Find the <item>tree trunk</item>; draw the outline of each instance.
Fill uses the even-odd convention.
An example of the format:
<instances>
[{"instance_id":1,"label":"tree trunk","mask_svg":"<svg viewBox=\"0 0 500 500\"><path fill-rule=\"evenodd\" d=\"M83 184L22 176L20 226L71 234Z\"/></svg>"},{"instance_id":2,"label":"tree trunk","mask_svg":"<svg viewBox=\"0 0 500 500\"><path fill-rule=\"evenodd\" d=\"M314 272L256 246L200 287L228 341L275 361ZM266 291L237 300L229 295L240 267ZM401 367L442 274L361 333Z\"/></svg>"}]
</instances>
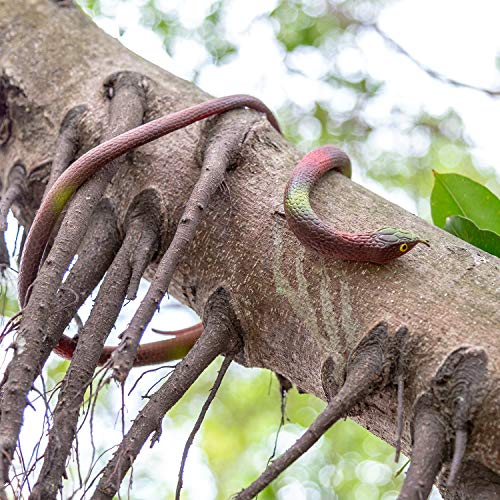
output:
<instances>
[{"instance_id":1,"label":"tree trunk","mask_svg":"<svg viewBox=\"0 0 500 500\"><path fill-rule=\"evenodd\" d=\"M349 354L375 323L385 319L393 330L405 324L414 342L405 369L404 415L411 416L418 397L434 388L438 371L456 350L466 346L484 350L488 359L487 375L480 383L480 402L469 422L471 431L466 453L467 463L490 471L490 489L500 474L498 332L499 319L499 260L427 223L337 174L328 175L313 193L315 210L337 227L347 231L368 230L387 225L407 229L431 240L431 248L421 248L386 266L338 261L320 257L303 247L287 228L282 206L283 190L291 170L302 155L270 126L264 117L250 110L231 111L232 122L249 126L233 169L226 176L228 190L218 191L188 253L175 275L169 292L201 315L212 292L222 286L230 295L231 304L243 331L244 349L238 360L247 366L265 367L289 379L301 389L326 400L321 371L327 358L332 358L333 385L341 386ZM46 0L0 1L0 169L4 192L9 184L9 173L16 164L25 166L27 185L13 208L16 218L28 229L45 187L61 122L70 108L87 105L80 141L82 152L99 143L106 129L109 101L104 84L112 74L128 71L143 75L146 92L146 121L209 99L207 95L190 83L180 79L139 58L101 31L78 9ZM131 152L133 168L121 169L106 192L114 204L122 227L133 199L149 189L159 195L163 232L162 253L168 246L187 199L199 175L200 162L210 125L197 123ZM370 399L354 419L392 445L396 435L396 391L389 387ZM403 432L403 450L410 455L411 439L409 422ZM460 475L461 491L467 491L467 478ZM155 264L148 269L151 277Z\"/></svg>"}]
</instances>

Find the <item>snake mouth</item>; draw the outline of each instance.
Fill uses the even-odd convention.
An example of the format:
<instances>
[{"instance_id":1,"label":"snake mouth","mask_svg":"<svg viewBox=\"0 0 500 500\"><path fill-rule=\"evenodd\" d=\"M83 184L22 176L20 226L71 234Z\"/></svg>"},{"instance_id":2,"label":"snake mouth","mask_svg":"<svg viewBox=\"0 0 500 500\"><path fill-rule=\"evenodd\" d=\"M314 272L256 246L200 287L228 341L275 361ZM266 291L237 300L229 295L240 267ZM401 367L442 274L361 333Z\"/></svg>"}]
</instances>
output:
<instances>
[{"instance_id":1,"label":"snake mouth","mask_svg":"<svg viewBox=\"0 0 500 500\"><path fill-rule=\"evenodd\" d=\"M419 238L418 243L421 243L427 246L428 247L432 246L430 245L430 241L426 239L420 239Z\"/></svg>"}]
</instances>

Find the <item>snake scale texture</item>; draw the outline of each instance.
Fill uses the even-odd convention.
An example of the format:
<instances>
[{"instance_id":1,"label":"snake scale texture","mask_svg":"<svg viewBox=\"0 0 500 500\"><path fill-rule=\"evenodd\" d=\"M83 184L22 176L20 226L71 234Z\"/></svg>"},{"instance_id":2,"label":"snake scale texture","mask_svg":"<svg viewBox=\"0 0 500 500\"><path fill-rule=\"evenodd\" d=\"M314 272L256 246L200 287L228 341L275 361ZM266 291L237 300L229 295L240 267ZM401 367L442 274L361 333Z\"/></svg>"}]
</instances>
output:
<instances>
[{"instance_id":1,"label":"snake scale texture","mask_svg":"<svg viewBox=\"0 0 500 500\"><path fill-rule=\"evenodd\" d=\"M32 224L24 248L18 282L18 295L22 307L26 306L31 286L37 275L43 254L53 228L68 201L79 187L112 160L136 148L200 120L232 110L242 108L250 108L265 114L273 127L280 133L278 122L269 109L259 100L251 96L239 94L214 99L167 115L130 130L95 147L76 160L59 178L44 198ZM323 146L308 153L294 169L285 190L284 201L285 215L290 228L297 237L305 246L332 258L356 261L365 261L383 264L403 255L419 243L429 245L427 241L407 231L386 227L373 232L349 233L338 231L321 220L310 206L309 195L315 183L329 170L335 170L350 177L351 167L349 159L343 151L333 146ZM181 357L189 350L201 333L201 324L181 331L173 333L177 338L140 345L134 366L160 363ZM76 342L64 335L54 351L66 358L72 357ZM100 365L109 358L115 348L106 346L100 360Z\"/></svg>"}]
</instances>

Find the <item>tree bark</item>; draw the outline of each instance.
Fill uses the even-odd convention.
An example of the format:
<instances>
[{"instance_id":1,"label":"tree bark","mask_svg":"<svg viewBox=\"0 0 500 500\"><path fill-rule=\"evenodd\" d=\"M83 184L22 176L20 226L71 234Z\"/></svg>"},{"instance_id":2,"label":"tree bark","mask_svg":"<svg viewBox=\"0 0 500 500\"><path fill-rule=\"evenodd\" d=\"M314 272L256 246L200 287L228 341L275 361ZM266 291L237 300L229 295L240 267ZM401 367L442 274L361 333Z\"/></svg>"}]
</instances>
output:
<instances>
[{"instance_id":1,"label":"tree bark","mask_svg":"<svg viewBox=\"0 0 500 500\"><path fill-rule=\"evenodd\" d=\"M463 346L481 347L488 355L488 373L481 387L484 398L475 415L466 454L467 461L500 474L499 374L499 260L433 226L337 174L329 174L313 194L313 203L318 213L344 231L375 229L386 225L404 228L431 240L431 249L421 248L386 266L328 260L305 249L287 228L281 203L286 180L301 154L253 111L231 111L235 123L248 121L249 125L235 169L227 174L228 192L221 190L212 203L187 256L177 272L169 292L201 314L209 295L220 286L227 290L244 333L244 354L238 360L245 365L270 368L306 391L326 400L321 380L321 366L332 356L335 382L341 385L348 355L372 325L385 319L393 329L405 324L415 342L406 370L405 415L410 417L415 399L430 387L432 379L449 354ZM96 27L81 11L46 0L0 1L0 173L4 191L8 185L8 174L15 165L24 165L28 181L26 192L12 208L18 220L28 228L47 182L59 125L69 109L83 104L89 107L83 121L82 151L99 143L105 131L108 103L103 82L114 72L131 71L144 75L147 98L146 121L210 98L198 88L138 57ZM209 124L195 124L132 152L134 168L118 174L107 190L122 224L133 199L146 189L157 192L163 204L164 252L199 172L199 161ZM355 420L391 444L396 440L396 391L388 389L371 399ZM405 425L402 450L410 454L410 425Z\"/></svg>"}]
</instances>

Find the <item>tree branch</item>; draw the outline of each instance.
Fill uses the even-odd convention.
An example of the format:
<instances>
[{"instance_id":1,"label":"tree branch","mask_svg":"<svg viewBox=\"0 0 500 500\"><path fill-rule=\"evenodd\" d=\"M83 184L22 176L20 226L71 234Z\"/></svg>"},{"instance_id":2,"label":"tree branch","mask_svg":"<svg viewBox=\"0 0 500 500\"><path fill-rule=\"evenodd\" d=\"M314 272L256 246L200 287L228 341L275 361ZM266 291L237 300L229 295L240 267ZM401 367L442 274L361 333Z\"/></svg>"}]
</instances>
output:
<instances>
[{"instance_id":1,"label":"tree branch","mask_svg":"<svg viewBox=\"0 0 500 500\"><path fill-rule=\"evenodd\" d=\"M410 466L398 499L405 500L426 499L430 493L435 479L444 461L446 445L446 425L444 419L434 407L428 397L421 397L417 402L415 409L413 421L413 432L414 440Z\"/></svg>"}]
</instances>

